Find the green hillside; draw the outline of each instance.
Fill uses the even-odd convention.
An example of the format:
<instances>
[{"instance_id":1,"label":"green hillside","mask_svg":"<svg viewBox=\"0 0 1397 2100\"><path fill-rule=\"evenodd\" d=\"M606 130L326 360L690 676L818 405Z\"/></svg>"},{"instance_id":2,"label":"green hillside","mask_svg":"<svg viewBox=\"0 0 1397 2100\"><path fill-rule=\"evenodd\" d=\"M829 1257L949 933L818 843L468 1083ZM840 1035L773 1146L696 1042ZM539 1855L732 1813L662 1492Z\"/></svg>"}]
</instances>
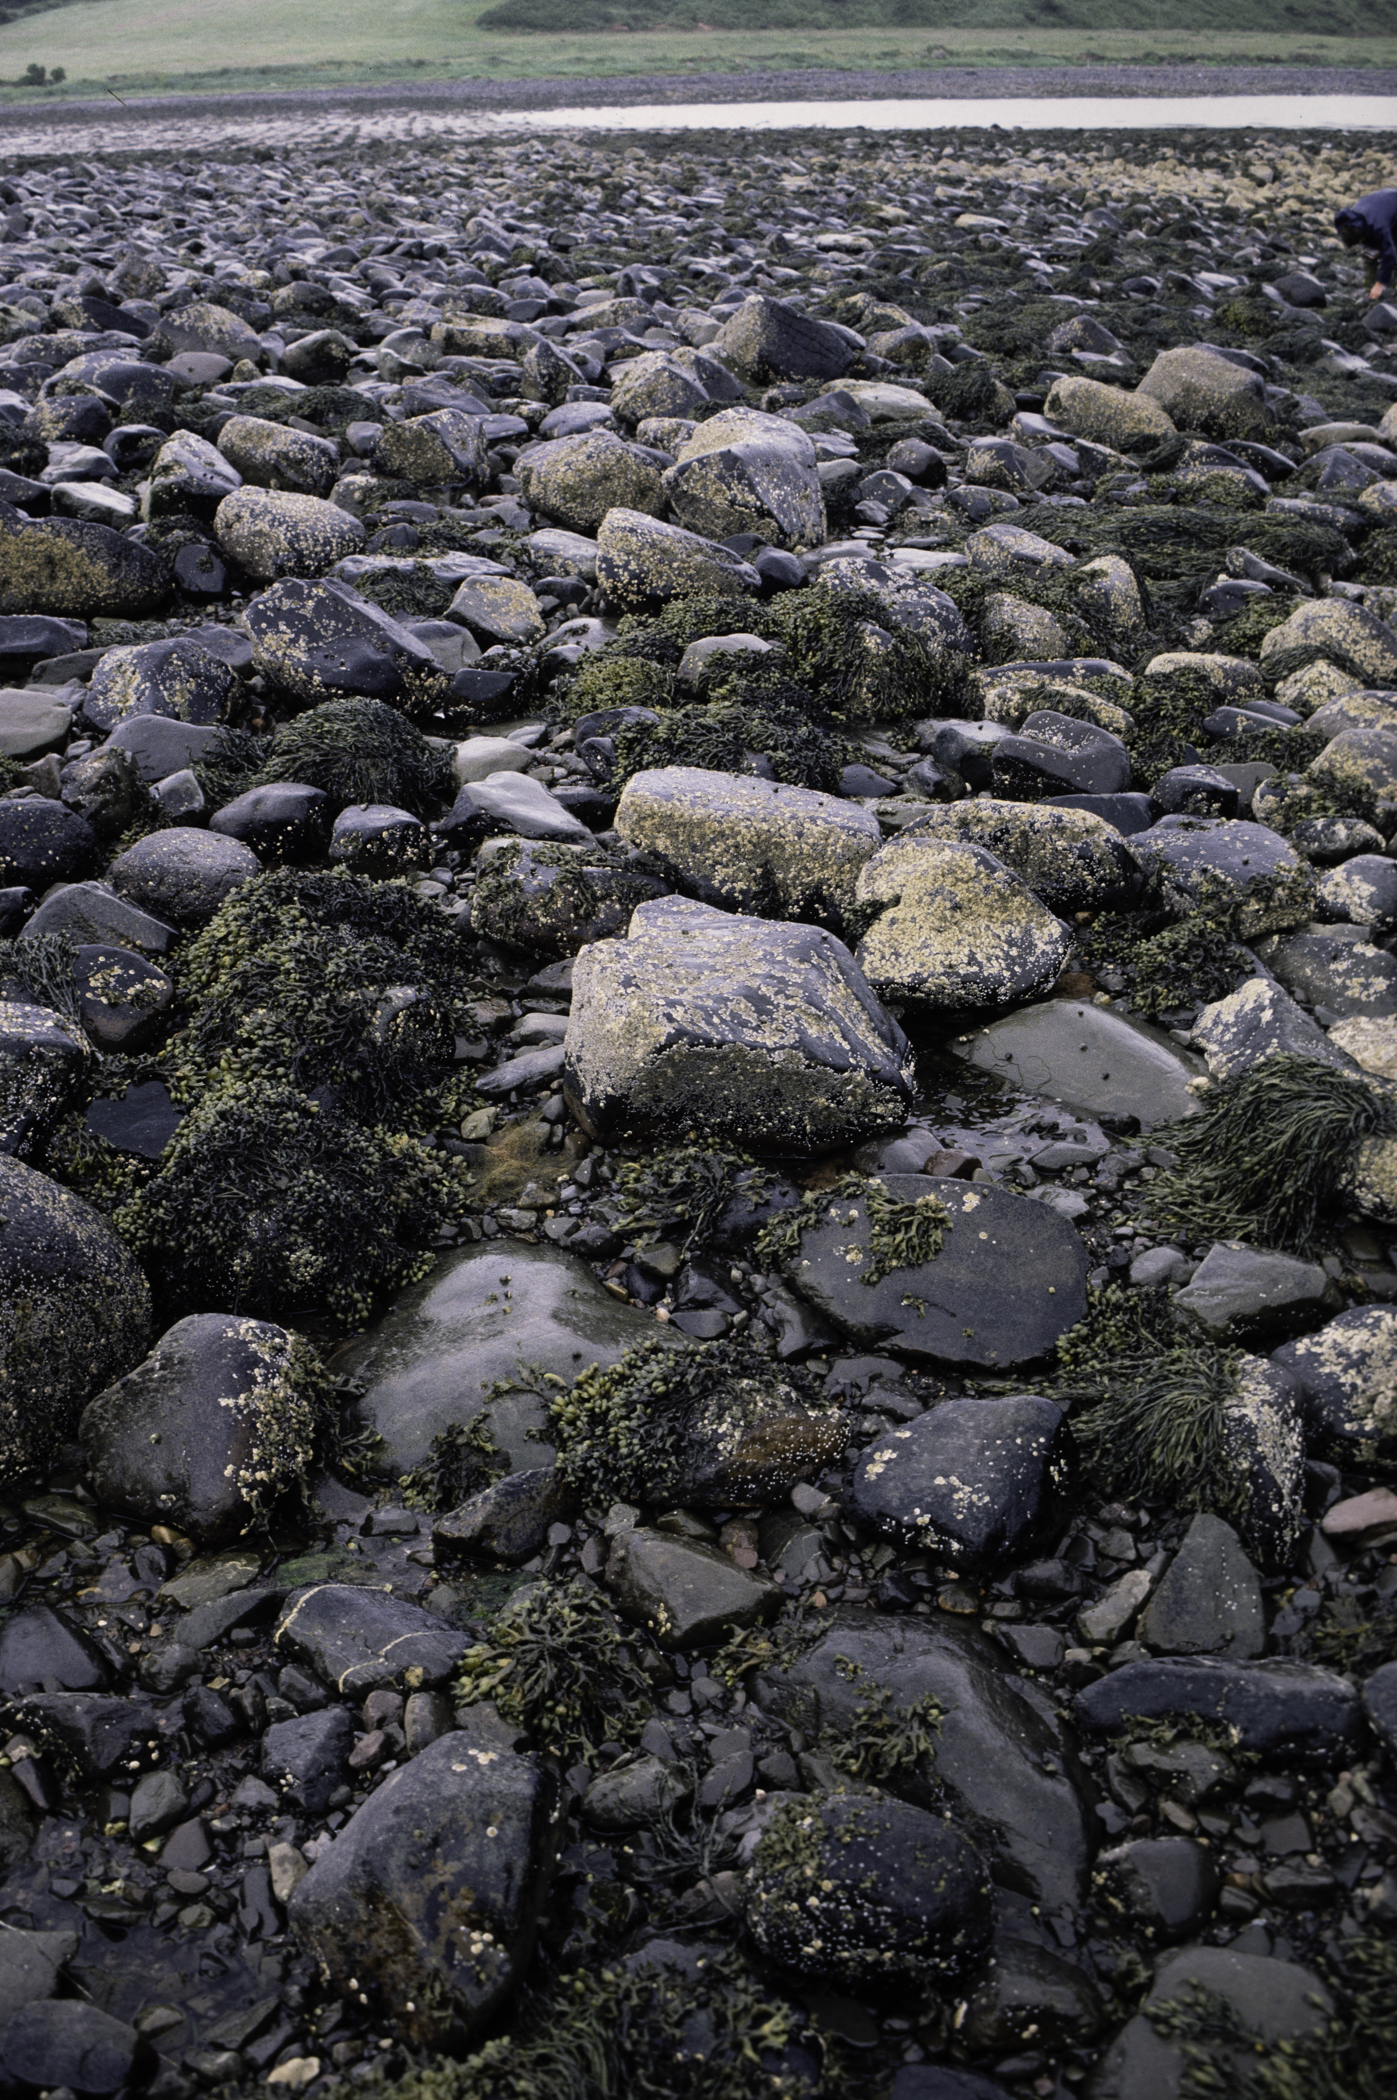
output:
<instances>
[{"instance_id":1,"label":"green hillside","mask_svg":"<svg viewBox=\"0 0 1397 2100\"><path fill-rule=\"evenodd\" d=\"M847 30L862 27L947 29L1028 28L1152 31L1203 29L1262 32L1283 29L1315 36L1387 35L1397 32L1397 0L1237 0L1144 0L1128 7L1120 0L500 0L477 17L477 26L488 31L521 33L650 32L668 29L755 31L780 29Z\"/></svg>"}]
</instances>

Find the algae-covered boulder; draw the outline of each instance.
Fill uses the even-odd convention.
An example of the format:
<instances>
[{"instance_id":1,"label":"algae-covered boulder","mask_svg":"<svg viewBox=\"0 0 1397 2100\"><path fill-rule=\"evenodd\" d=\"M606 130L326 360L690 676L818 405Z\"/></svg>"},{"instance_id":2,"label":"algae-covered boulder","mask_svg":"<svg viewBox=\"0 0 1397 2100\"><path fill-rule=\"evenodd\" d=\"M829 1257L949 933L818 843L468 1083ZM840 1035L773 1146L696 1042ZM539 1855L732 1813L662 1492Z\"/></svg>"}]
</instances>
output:
<instances>
[{"instance_id":1,"label":"algae-covered boulder","mask_svg":"<svg viewBox=\"0 0 1397 2100\"><path fill-rule=\"evenodd\" d=\"M1177 427L1198 432L1216 439L1261 437L1275 422L1261 377L1205 344L1161 350L1139 384L1136 395L1158 403Z\"/></svg>"},{"instance_id":2,"label":"algae-covered boulder","mask_svg":"<svg viewBox=\"0 0 1397 2100\"><path fill-rule=\"evenodd\" d=\"M593 945L578 957L566 1047L566 1093L583 1127L595 1133L664 1133L687 1127L761 1151L809 1154L896 1127L911 1096L911 1058L903 1033L881 1007L845 946L828 933L803 925L778 925L672 899L639 908L626 940Z\"/></svg>"},{"instance_id":3,"label":"algae-covered boulder","mask_svg":"<svg viewBox=\"0 0 1397 2100\"><path fill-rule=\"evenodd\" d=\"M668 893L668 884L641 869L619 865L605 848L578 846L562 840L494 840L489 856L483 859L471 900L472 930L503 946L558 960L595 941L623 936L636 906Z\"/></svg>"},{"instance_id":4,"label":"algae-covered boulder","mask_svg":"<svg viewBox=\"0 0 1397 2100\"><path fill-rule=\"evenodd\" d=\"M613 414L632 426L651 418L688 418L709 405L710 396L702 381L668 352L656 351L631 359L622 369L613 385L610 406Z\"/></svg>"},{"instance_id":5,"label":"algae-covered boulder","mask_svg":"<svg viewBox=\"0 0 1397 2100\"><path fill-rule=\"evenodd\" d=\"M644 451L605 431L554 439L527 451L516 463L521 492L528 505L571 531L595 537L609 510L635 511L658 518L666 508L659 467Z\"/></svg>"},{"instance_id":6,"label":"algae-covered boulder","mask_svg":"<svg viewBox=\"0 0 1397 2100\"><path fill-rule=\"evenodd\" d=\"M1002 801L983 796L938 808L902 831L900 840L957 841L980 845L1012 871L1052 913L1065 917L1081 911L1121 910L1137 897L1144 877L1127 839L1105 819L1088 810Z\"/></svg>"},{"instance_id":7,"label":"algae-covered boulder","mask_svg":"<svg viewBox=\"0 0 1397 2100\"><path fill-rule=\"evenodd\" d=\"M240 315L213 301L197 300L162 317L146 341L146 354L159 363L188 352L216 354L234 364L241 359L261 361L262 346L255 332Z\"/></svg>"},{"instance_id":8,"label":"algae-covered boulder","mask_svg":"<svg viewBox=\"0 0 1397 2100\"><path fill-rule=\"evenodd\" d=\"M175 1525L205 1548L232 1540L302 1477L311 1459L325 1382L312 1352L300 1338L281 1326L231 1315L203 1314L183 1319L165 1333L142 1363L96 1396L83 1412L78 1432L90 1478L103 1503L146 1522Z\"/></svg>"},{"instance_id":9,"label":"algae-covered boulder","mask_svg":"<svg viewBox=\"0 0 1397 2100\"><path fill-rule=\"evenodd\" d=\"M45 1139L85 1075L90 1053L80 1025L49 1007L24 1000L0 996L0 1152L17 1155Z\"/></svg>"},{"instance_id":10,"label":"algae-covered boulder","mask_svg":"<svg viewBox=\"0 0 1397 2100\"><path fill-rule=\"evenodd\" d=\"M780 547L811 547L825 538L825 510L814 445L807 433L778 416L735 406L704 422L679 449L675 465L665 473L662 484L677 519L687 528L719 540L737 533L751 533Z\"/></svg>"},{"instance_id":11,"label":"algae-covered boulder","mask_svg":"<svg viewBox=\"0 0 1397 2100\"><path fill-rule=\"evenodd\" d=\"M109 871L113 886L138 906L178 925L206 923L235 889L260 873L260 863L251 849L237 839L188 827L176 827L144 836L113 862Z\"/></svg>"},{"instance_id":12,"label":"algae-covered boulder","mask_svg":"<svg viewBox=\"0 0 1397 2100\"><path fill-rule=\"evenodd\" d=\"M1299 926L1313 914L1316 883L1312 872L1280 835L1261 824L1177 815L1164 818L1131 840L1141 864L1157 876L1163 902L1177 919L1199 910L1231 914L1242 939Z\"/></svg>"},{"instance_id":13,"label":"algae-covered boulder","mask_svg":"<svg viewBox=\"0 0 1397 2100\"><path fill-rule=\"evenodd\" d=\"M166 568L155 552L105 525L66 518L29 519L6 502L0 500L0 614L38 613L85 619L148 617L169 597L170 583Z\"/></svg>"},{"instance_id":14,"label":"algae-covered boulder","mask_svg":"<svg viewBox=\"0 0 1397 2100\"><path fill-rule=\"evenodd\" d=\"M903 564L880 561L872 557L842 556L821 564L816 583L817 592L865 591L878 602L879 617L891 630L915 635L933 657L949 652L969 658L975 654L974 639L953 600L926 576Z\"/></svg>"},{"instance_id":15,"label":"algae-covered boulder","mask_svg":"<svg viewBox=\"0 0 1397 2100\"><path fill-rule=\"evenodd\" d=\"M1162 403L1140 392L1132 393L1090 378L1068 375L1053 382L1045 402L1044 415L1076 436L1125 453L1155 444L1172 435L1176 425Z\"/></svg>"},{"instance_id":16,"label":"algae-covered boulder","mask_svg":"<svg viewBox=\"0 0 1397 2100\"><path fill-rule=\"evenodd\" d=\"M752 915L842 926L850 915L860 871L882 843L879 825L870 812L837 797L746 776L680 766L635 773L627 784L617 809L616 829L629 844L657 857L686 891L706 903Z\"/></svg>"},{"instance_id":17,"label":"algae-covered boulder","mask_svg":"<svg viewBox=\"0 0 1397 2100\"><path fill-rule=\"evenodd\" d=\"M213 525L220 547L257 581L270 582L283 577L320 577L338 561L364 549L364 527L349 513L316 497L257 488L239 488L219 502Z\"/></svg>"},{"instance_id":18,"label":"algae-covered boulder","mask_svg":"<svg viewBox=\"0 0 1397 2100\"><path fill-rule=\"evenodd\" d=\"M620 506L606 510L598 534L597 578L608 602L623 610L642 610L680 598L711 592L730 596L758 591L761 579L755 569L720 543L631 508Z\"/></svg>"},{"instance_id":19,"label":"algae-covered boulder","mask_svg":"<svg viewBox=\"0 0 1397 2100\"><path fill-rule=\"evenodd\" d=\"M237 469L245 484L321 497L328 496L339 475L339 450L331 441L254 416L234 415L223 426L218 435L218 451Z\"/></svg>"},{"instance_id":20,"label":"algae-covered boulder","mask_svg":"<svg viewBox=\"0 0 1397 2100\"><path fill-rule=\"evenodd\" d=\"M0 1153L0 1481L6 1483L52 1464L89 1396L138 1362L147 1345L150 1327L150 1291L140 1267L103 1218L73 1194L14 1159Z\"/></svg>"},{"instance_id":21,"label":"algae-covered boulder","mask_svg":"<svg viewBox=\"0 0 1397 2100\"><path fill-rule=\"evenodd\" d=\"M903 833L880 847L859 874L855 899L868 925L855 953L859 965L879 995L946 1012L1006 1006L1047 993L1057 978L1072 947L1072 932L1041 903L1025 883L986 848L969 842L913 834Z\"/></svg>"},{"instance_id":22,"label":"algae-covered boulder","mask_svg":"<svg viewBox=\"0 0 1397 2100\"><path fill-rule=\"evenodd\" d=\"M137 714L160 715L204 726L224 722L235 712L242 684L234 667L192 637L181 637L109 649L93 672L82 706L86 720L106 732L122 720Z\"/></svg>"},{"instance_id":23,"label":"algae-covered boulder","mask_svg":"<svg viewBox=\"0 0 1397 2100\"><path fill-rule=\"evenodd\" d=\"M1375 687L1397 686L1397 640L1388 624L1367 607L1342 599L1326 598L1305 601L1263 638L1260 654L1260 668L1272 681L1283 679L1315 661L1325 661Z\"/></svg>"}]
</instances>

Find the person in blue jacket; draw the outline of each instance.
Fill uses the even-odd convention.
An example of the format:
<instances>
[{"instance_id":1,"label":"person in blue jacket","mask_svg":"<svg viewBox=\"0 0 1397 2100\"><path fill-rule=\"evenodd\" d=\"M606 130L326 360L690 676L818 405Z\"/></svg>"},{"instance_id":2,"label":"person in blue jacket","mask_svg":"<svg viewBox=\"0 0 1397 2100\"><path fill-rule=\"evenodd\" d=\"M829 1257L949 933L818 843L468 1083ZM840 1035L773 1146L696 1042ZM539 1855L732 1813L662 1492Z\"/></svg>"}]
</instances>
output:
<instances>
[{"instance_id":1,"label":"person in blue jacket","mask_svg":"<svg viewBox=\"0 0 1397 2100\"><path fill-rule=\"evenodd\" d=\"M1369 296L1373 301L1384 297L1397 278L1397 240L1393 237L1397 222L1397 189L1383 189L1360 198L1353 204L1335 211L1334 222L1337 233L1346 248L1361 247L1365 252L1365 281L1370 285Z\"/></svg>"}]
</instances>

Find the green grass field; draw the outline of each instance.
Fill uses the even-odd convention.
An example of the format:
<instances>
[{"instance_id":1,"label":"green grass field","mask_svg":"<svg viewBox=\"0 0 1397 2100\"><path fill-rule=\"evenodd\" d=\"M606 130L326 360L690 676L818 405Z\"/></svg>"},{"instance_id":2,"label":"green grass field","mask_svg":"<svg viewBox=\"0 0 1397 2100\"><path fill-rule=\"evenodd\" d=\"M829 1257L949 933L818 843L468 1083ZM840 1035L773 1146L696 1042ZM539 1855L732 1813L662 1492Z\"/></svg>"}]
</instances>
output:
<instances>
[{"instance_id":1,"label":"green grass field","mask_svg":"<svg viewBox=\"0 0 1397 2100\"><path fill-rule=\"evenodd\" d=\"M1115 0L940 0L943 12L981 18L981 27L878 26L753 31L703 28L621 32L522 34L481 29L477 20L501 0L301 0L294 8L276 0L77 0L0 23L0 81L15 83L30 65L62 66L68 78L38 98L53 101L103 92L202 92L460 78L527 79L810 69L887 70L955 65L986 68L1155 62L1391 66L1397 54L1397 0L1339 0L1331 7L1279 7L1261 0L1146 0L1128 10ZM1298 17L1304 22L1366 21L1386 34L1315 35L1271 25ZM1087 27L1036 26L1030 18L1050 7L1059 20L1070 11ZM4 85L0 101L35 100L33 86ZM1125 30L1090 26L1126 12L1142 27Z\"/></svg>"}]
</instances>

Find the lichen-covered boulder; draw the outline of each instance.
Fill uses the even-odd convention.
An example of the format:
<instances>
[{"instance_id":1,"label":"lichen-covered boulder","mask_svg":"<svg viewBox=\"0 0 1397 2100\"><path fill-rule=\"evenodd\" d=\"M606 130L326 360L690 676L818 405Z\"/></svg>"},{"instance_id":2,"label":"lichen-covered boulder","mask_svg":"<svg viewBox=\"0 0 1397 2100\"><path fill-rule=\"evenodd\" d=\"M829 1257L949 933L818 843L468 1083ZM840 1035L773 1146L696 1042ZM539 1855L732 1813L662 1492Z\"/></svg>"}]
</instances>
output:
<instances>
[{"instance_id":1,"label":"lichen-covered boulder","mask_svg":"<svg viewBox=\"0 0 1397 2100\"><path fill-rule=\"evenodd\" d=\"M620 506L607 510L598 533L597 580L608 602L622 610L642 610L678 598L710 592L731 596L759 591L761 580L755 569L720 543L631 508Z\"/></svg>"},{"instance_id":2,"label":"lichen-covered boulder","mask_svg":"<svg viewBox=\"0 0 1397 2100\"><path fill-rule=\"evenodd\" d=\"M444 701L450 684L430 649L415 634L338 578L315 580L286 579L259 593L249 604L245 616L257 672L304 709L341 696L357 696L395 703L410 713L427 712Z\"/></svg>"},{"instance_id":3,"label":"lichen-covered boulder","mask_svg":"<svg viewBox=\"0 0 1397 2100\"><path fill-rule=\"evenodd\" d=\"M681 447L662 484L678 521L689 529L719 540L737 533L752 533L780 547L799 548L814 546L825 538L825 509L814 444L807 434L781 417L735 406L702 423Z\"/></svg>"},{"instance_id":4,"label":"lichen-covered boulder","mask_svg":"<svg viewBox=\"0 0 1397 2100\"><path fill-rule=\"evenodd\" d=\"M338 561L363 550L366 536L361 522L334 504L306 495L243 487L222 499L214 516L214 529L221 549L258 582L270 582L282 577L320 577Z\"/></svg>"},{"instance_id":5,"label":"lichen-covered boulder","mask_svg":"<svg viewBox=\"0 0 1397 2100\"><path fill-rule=\"evenodd\" d=\"M374 453L375 469L423 487L439 487L443 485L483 486L489 475L488 445L482 429L482 418L459 409L444 408L386 425Z\"/></svg>"},{"instance_id":6,"label":"lichen-covered boulder","mask_svg":"<svg viewBox=\"0 0 1397 2100\"><path fill-rule=\"evenodd\" d=\"M66 518L29 519L6 502L0 501L0 614L36 613L79 618L142 618L154 613L170 595L170 580L164 564L153 551L105 525Z\"/></svg>"},{"instance_id":7,"label":"lichen-covered boulder","mask_svg":"<svg viewBox=\"0 0 1397 2100\"><path fill-rule=\"evenodd\" d=\"M51 1465L89 1396L137 1362L147 1346L151 1315L149 1287L134 1259L103 1218L72 1193L15 1160L0 1154L0 1484Z\"/></svg>"},{"instance_id":8,"label":"lichen-covered boulder","mask_svg":"<svg viewBox=\"0 0 1397 2100\"><path fill-rule=\"evenodd\" d=\"M156 714L205 726L226 721L235 709L242 684L234 667L190 637L179 636L148 643L110 649L95 668L82 703L85 719L106 733L132 714Z\"/></svg>"},{"instance_id":9,"label":"lichen-covered boulder","mask_svg":"<svg viewBox=\"0 0 1397 2100\"><path fill-rule=\"evenodd\" d=\"M911 1060L905 1037L877 1000L847 949L832 934L804 925L778 925L672 899L639 907L625 941L598 943L578 956L566 1048L566 1092L579 1121L596 1136L623 1131L665 1133L692 1127L760 1151L809 1154L896 1127L911 1097Z\"/></svg>"},{"instance_id":10,"label":"lichen-covered boulder","mask_svg":"<svg viewBox=\"0 0 1397 2100\"><path fill-rule=\"evenodd\" d=\"M1128 841L1115 827L1091 811L1040 804L1013 803L981 796L940 807L899 833L900 840L957 841L981 846L1014 873L1052 913L1065 917L1081 911L1120 910L1134 901L1142 885L1142 871Z\"/></svg>"},{"instance_id":11,"label":"lichen-covered boulder","mask_svg":"<svg viewBox=\"0 0 1397 2100\"><path fill-rule=\"evenodd\" d=\"M224 424L217 437L217 450L236 468L245 484L327 498L339 475L340 465L338 449L331 441L254 416L234 415Z\"/></svg>"},{"instance_id":12,"label":"lichen-covered boulder","mask_svg":"<svg viewBox=\"0 0 1397 2100\"><path fill-rule=\"evenodd\" d=\"M657 857L688 893L720 908L759 916L843 926L850 913L860 872L882 843L877 818L860 806L834 796L758 778L686 767L669 767L636 773L628 782L616 811L616 829L627 843Z\"/></svg>"},{"instance_id":13,"label":"lichen-covered boulder","mask_svg":"<svg viewBox=\"0 0 1397 2100\"><path fill-rule=\"evenodd\" d=\"M516 466L522 496L530 506L569 530L594 537L608 512L617 509L661 517L666 507L659 468L647 454L610 432L597 431L548 441L523 453Z\"/></svg>"},{"instance_id":14,"label":"lichen-covered boulder","mask_svg":"<svg viewBox=\"0 0 1397 2100\"><path fill-rule=\"evenodd\" d=\"M1060 973L1073 944L1072 931L1049 911L1018 876L983 846L904 832L881 847L859 873L855 901L868 922L855 959L881 997L908 1001L943 1012L1002 1007L1047 993Z\"/></svg>"},{"instance_id":15,"label":"lichen-covered boulder","mask_svg":"<svg viewBox=\"0 0 1397 2100\"><path fill-rule=\"evenodd\" d=\"M1052 383L1044 408L1045 417L1076 436L1124 452L1155 444L1172 435L1176 426L1163 404L1141 392L1132 393L1090 378L1068 375Z\"/></svg>"},{"instance_id":16,"label":"lichen-covered boulder","mask_svg":"<svg viewBox=\"0 0 1397 2100\"><path fill-rule=\"evenodd\" d=\"M1217 439L1261 437L1273 426L1274 414L1266 400L1265 385L1261 377L1207 345L1198 344L1161 350L1137 388L1137 396L1159 403L1177 427Z\"/></svg>"},{"instance_id":17,"label":"lichen-covered boulder","mask_svg":"<svg viewBox=\"0 0 1397 2100\"><path fill-rule=\"evenodd\" d=\"M623 936L636 906L667 893L668 884L641 869L616 864L605 848L577 846L562 840L495 840L481 862L471 901L472 930L506 947L560 960L592 942Z\"/></svg>"},{"instance_id":18,"label":"lichen-covered boulder","mask_svg":"<svg viewBox=\"0 0 1397 2100\"><path fill-rule=\"evenodd\" d=\"M84 1075L91 1054L80 1027L46 1006L0 996L0 1153L19 1154L46 1137Z\"/></svg>"},{"instance_id":19,"label":"lichen-covered boulder","mask_svg":"<svg viewBox=\"0 0 1397 2100\"><path fill-rule=\"evenodd\" d=\"M768 384L777 380L812 379L838 379L855 359L856 347L845 333L775 298L755 293L747 298L725 324L714 346L728 363L752 384Z\"/></svg>"},{"instance_id":20,"label":"lichen-covered boulder","mask_svg":"<svg viewBox=\"0 0 1397 2100\"><path fill-rule=\"evenodd\" d=\"M1235 913L1236 930L1243 939L1299 926L1311 917L1315 901L1315 875L1279 834L1263 824L1176 815L1162 818L1155 826L1132 836L1132 848L1143 865L1158 877L1163 902L1176 919L1197 912Z\"/></svg>"},{"instance_id":21,"label":"lichen-covered boulder","mask_svg":"<svg viewBox=\"0 0 1397 2100\"><path fill-rule=\"evenodd\" d=\"M1375 687L1397 686L1397 640L1388 624L1367 607L1344 599L1323 598L1302 601L1286 620L1271 629L1263 639L1259 659L1262 672L1272 681L1282 680L1314 662L1325 661Z\"/></svg>"},{"instance_id":22,"label":"lichen-covered boulder","mask_svg":"<svg viewBox=\"0 0 1397 2100\"><path fill-rule=\"evenodd\" d=\"M300 1337L280 1326L224 1313L184 1318L162 1336L146 1360L88 1403L77 1430L91 1481L104 1505L126 1511L147 1524L172 1524L206 1547L232 1540L302 1477L311 1459L325 1381L313 1354Z\"/></svg>"}]
</instances>

